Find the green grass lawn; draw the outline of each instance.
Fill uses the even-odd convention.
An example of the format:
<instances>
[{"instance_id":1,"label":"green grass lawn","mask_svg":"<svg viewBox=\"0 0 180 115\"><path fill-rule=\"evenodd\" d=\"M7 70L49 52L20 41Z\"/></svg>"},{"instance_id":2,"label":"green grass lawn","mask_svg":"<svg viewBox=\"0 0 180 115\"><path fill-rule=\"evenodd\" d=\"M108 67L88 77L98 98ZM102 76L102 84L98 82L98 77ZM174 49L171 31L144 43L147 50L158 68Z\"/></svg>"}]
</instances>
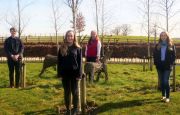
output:
<instances>
[{"instance_id":1,"label":"green grass lawn","mask_svg":"<svg viewBox=\"0 0 180 115\"><path fill-rule=\"evenodd\" d=\"M98 104L98 108L95 112L99 115L175 115L180 113L180 92L171 92L171 103L164 103L160 101L161 93L156 90L157 86L157 75L156 70L143 72L141 65L136 65L108 64L109 82L105 83L102 77L99 82L92 85L87 84L87 101L94 101ZM8 77L8 69L6 64L0 64L0 115L16 115L23 114L27 115L52 114L56 114L56 106L58 105L63 106L63 91L61 82L56 77L56 73L53 68L49 68L41 78L37 77L43 64L39 63L27 63L27 88L23 89L15 89L7 88L9 84ZM177 85L180 86L180 67L177 67Z\"/></svg>"}]
</instances>

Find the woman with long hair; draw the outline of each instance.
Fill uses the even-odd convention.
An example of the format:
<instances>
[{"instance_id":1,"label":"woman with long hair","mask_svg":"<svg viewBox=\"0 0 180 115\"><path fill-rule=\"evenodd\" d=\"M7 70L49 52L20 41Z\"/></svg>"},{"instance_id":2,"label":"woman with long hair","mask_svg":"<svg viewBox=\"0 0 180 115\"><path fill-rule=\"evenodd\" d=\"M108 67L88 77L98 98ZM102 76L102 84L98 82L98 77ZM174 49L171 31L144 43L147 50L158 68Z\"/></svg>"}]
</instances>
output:
<instances>
[{"instance_id":1,"label":"woman with long hair","mask_svg":"<svg viewBox=\"0 0 180 115\"><path fill-rule=\"evenodd\" d=\"M173 43L171 38L170 38L168 33L166 32L161 32L160 34L159 41L155 47L154 52L154 63L156 67L158 75L158 79L160 80L162 95L162 96L161 100L168 103L170 100L170 92L169 79L172 68L175 63L176 54L175 47Z\"/></svg>"},{"instance_id":2,"label":"woman with long hair","mask_svg":"<svg viewBox=\"0 0 180 115\"><path fill-rule=\"evenodd\" d=\"M65 105L67 110L66 114L69 115L71 114L71 103L69 99L70 99L71 94L72 92L73 100L73 104L72 115L77 114L78 110L78 80L80 80L82 76L82 51L76 39L74 32L72 30L68 30L70 31L67 31L65 37L64 42L61 46L58 53L58 65L57 63L58 69L58 76L62 81L63 86L64 90L64 95Z\"/></svg>"}]
</instances>

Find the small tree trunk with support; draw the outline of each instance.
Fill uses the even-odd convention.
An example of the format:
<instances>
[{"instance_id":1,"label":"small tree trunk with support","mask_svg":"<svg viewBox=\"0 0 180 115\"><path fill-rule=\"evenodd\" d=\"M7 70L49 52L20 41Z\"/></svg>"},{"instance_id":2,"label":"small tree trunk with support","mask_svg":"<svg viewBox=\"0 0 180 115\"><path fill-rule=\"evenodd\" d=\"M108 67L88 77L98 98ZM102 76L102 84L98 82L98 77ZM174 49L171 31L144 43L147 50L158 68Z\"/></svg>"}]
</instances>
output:
<instances>
[{"instance_id":1,"label":"small tree trunk with support","mask_svg":"<svg viewBox=\"0 0 180 115\"><path fill-rule=\"evenodd\" d=\"M86 112L85 108L86 110L86 78L85 74L83 74L81 82L81 104L82 110L82 114L85 114Z\"/></svg>"},{"instance_id":2,"label":"small tree trunk with support","mask_svg":"<svg viewBox=\"0 0 180 115\"><path fill-rule=\"evenodd\" d=\"M26 86L26 64L24 62L22 67L24 67L22 69L23 71L22 74L23 72L22 77L22 87L25 88Z\"/></svg>"},{"instance_id":3,"label":"small tree trunk with support","mask_svg":"<svg viewBox=\"0 0 180 115\"><path fill-rule=\"evenodd\" d=\"M78 80L78 101L79 99L78 104L78 111L81 112L81 84L80 86L81 80Z\"/></svg>"},{"instance_id":4,"label":"small tree trunk with support","mask_svg":"<svg viewBox=\"0 0 180 115\"><path fill-rule=\"evenodd\" d=\"M153 59L151 54L150 59L150 71L154 70L153 69Z\"/></svg>"},{"instance_id":5,"label":"small tree trunk with support","mask_svg":"<svg viewBox=\"0 0 180 115\"><path fill-rule=\"evenodd\" d=\"M145 55L143 58L143 71L145 71L145 65L146 67L145 59Z\"/></svg>"},{"instance_id":6,"label":"small tree trunk with support","mask_svg":"<svg viewBox=\"0 0 180 115\"><path fill-rule=\"evenodd\" d=\"M177 91L176 90L176 72L175 63L173 66L173 92Z\"/></svg>"}]
</instances>

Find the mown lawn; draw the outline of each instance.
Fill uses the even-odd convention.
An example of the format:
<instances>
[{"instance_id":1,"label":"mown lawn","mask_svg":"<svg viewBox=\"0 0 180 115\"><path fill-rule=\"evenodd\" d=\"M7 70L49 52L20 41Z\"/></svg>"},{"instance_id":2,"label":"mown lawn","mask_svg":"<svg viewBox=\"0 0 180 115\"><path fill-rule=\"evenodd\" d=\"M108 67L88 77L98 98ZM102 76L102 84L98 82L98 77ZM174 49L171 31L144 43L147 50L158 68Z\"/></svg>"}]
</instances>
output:
<instances>
[{"instance_id":1,"label":"mown lawn","mask_svg":"<svg viewBox=\"0 0 180 115\"><path fill-rule=\"evenodd\" d=\"M108 65L109 80L106 84L102 77L99 82L92 85L87 84L87 101L94 101L98 104L98 109L93 113L100 115L178 115L180 112L180 92L171 92L171 103L164 103L160 101L161 94L156 90L157 86L157 75L155 70L143 72L141 65L134 65L112 64ZM0 115L17 115L21 114L30 115L37 115L41 114L45 115L50 114L56 114L56 106L58 105L63 106L63 91L61 83L56 77L56 73L53 68L49 68L43 76L39 79L38 75L42 66L42 63L27 63L27 88L23 89L15 89L7 88L9 84L8 77L8 69L6 64L0 64ZM177 67L177 86L180 86L180 67Z\"/></svg>"}]
</instances>

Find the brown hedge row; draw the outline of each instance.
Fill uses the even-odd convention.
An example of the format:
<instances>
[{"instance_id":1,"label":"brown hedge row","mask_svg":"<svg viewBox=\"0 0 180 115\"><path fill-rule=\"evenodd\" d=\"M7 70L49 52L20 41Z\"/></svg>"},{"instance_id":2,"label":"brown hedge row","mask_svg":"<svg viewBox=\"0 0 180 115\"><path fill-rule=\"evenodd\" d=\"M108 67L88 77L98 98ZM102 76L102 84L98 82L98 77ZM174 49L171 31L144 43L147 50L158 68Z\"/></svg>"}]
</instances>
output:
<instances>
[{"instance_id":1,"label":"brown hedge row","mask_svg":"<svg viewBox=\"0 0 180 115\"><path fill-rule=\"evenodd\" d=\"M110 49L114 51L113 52L112 57L117 58L143 58L143 57L147 58L147 43L110 43L109 46ZM54 43L25 43L25 47L24 54L25 57L43 57L48 54L56 55L56 44ZM180 60L180 44L176 44L177 58L179 58ZM3 45L0 45L0 57L5 55L3 47ZM83 55L84 57L85 48L86 44L82 44ZM151 55L154 47L154 46L155 45L151 44ZM107 47L108 43L104 44L104 47Z\"/></svg>"}]
</instances>

